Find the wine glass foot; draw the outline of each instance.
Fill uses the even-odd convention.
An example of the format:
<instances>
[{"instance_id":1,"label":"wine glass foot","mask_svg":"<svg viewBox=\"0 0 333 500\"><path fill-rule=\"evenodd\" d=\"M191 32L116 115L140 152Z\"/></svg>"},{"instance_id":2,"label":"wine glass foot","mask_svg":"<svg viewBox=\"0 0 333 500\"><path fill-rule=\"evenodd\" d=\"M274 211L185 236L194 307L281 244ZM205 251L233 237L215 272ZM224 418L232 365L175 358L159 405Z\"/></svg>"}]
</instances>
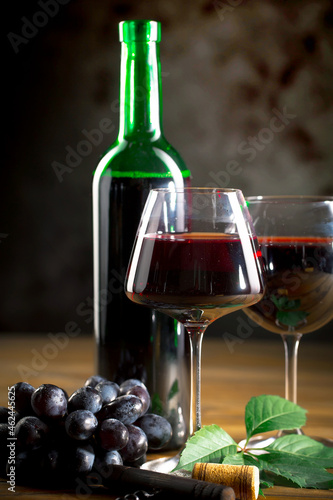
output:
<instances>
[{"instance_id":1,"label":"wine glass foot","mask_svg":"<svg viewBox=\"0 0 333 500\"><path fill-rule=\"evenodd\" d=\"M180 454L179 453L174 456L170 457L165 457L152 460L145 462L140 468L142 469L165 473L169 473L176 467L178 463L180 458Z\"/></svg>"}]
</instances>

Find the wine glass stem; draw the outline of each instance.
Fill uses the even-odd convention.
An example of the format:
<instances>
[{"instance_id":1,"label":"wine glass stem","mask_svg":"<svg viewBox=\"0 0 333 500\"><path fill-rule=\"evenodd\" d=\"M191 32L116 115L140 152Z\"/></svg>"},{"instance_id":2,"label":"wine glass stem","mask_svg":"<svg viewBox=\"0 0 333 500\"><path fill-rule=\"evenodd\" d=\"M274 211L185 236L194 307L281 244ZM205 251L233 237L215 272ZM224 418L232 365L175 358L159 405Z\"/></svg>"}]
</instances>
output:
<instances>
[{"instance_id":1,"label":"wine glass stem","mask_svg":"<svg viewBox=\"0 0 333 500\"><path fill-rule=\"evenodd\" d=\"M189 335L191 350L191 407L190 430L190 435L201 428L201 360L202 342L203 334L207 327L185 327Z\"/></svg>"},{"instance_id":2,"label":"wine glass stem","mask_svg":"<svg viewBox=\"0 0 333 500\"><path fill-rule=\"evenodd\" d=\"M297 368L298 350L299 342L303 334L297 333L292 334L282 334L282 338L284 346L285 354L285 399L297 404Z\"/></svg>"}]
</instances>

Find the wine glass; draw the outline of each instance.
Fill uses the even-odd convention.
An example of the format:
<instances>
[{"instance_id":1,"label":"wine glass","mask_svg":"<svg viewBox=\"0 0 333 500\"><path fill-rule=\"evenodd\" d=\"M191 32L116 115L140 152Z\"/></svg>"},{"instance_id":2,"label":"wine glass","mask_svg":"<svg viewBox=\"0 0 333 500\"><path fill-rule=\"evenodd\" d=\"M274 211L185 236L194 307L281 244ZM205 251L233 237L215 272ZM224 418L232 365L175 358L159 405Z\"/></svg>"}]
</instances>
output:
<instances>
[{"instance_id":1,"label":"wine glass","mask_svg":"<svg viewBox=\"0 0 333 500\"><path fill-rule=\"evenodd\" d=\"M261 301L244 311L254 321L269 331L280 334L283 341L285 353L285 398L297 404L297 362L299 342L303 334L314 332L333 319L333 197L305 196L258 196L247 198L247 202L261 249L265 267L266 289L265 296ZM278 436L289 433L304 434L300 428L293 431L281 431ZM315 438L332 447L333 441L323 438Z\"/></svg>"},{"instance_id":2,"label":"wine glass","mask_svg":"<svg viewBox=\"0 0 333 500\"><path fill-rule=\"evenodd\" d=\"M137 303L160 311L170 316L183 324L189 335L191 350L191 413L189 429L191 434L201 428L201 349L203 335L208 325L221 316L249 306L259 301L263 296L262 262L258 252L259 248L245 200L240 190L234 189L198 188L168 189L151 189L142 215L129 264L125 281L125 290L128 298Z\"/></svg>"}]
</instances>

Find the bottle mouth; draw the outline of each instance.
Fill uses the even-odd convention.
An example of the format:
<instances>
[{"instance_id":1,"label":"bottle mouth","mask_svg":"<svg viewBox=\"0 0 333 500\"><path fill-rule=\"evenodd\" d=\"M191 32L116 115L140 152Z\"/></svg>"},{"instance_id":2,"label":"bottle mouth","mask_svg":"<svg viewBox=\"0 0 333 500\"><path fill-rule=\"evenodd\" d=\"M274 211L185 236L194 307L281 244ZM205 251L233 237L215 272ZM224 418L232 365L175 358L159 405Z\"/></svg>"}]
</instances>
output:
<instances>
[{"instance_id":1,"label":"bottle mouth","mask_svg":"<svg viewBox=\"0 0 333 500\"><path fill-rule=\"evenodd\" d=\"M160 42L161 38L161 26L160 22L155 21L151 20L131 20L127 21L123 21L119 23L119 40L126 43L131 42Z\"/></svg>"}]
</instances>

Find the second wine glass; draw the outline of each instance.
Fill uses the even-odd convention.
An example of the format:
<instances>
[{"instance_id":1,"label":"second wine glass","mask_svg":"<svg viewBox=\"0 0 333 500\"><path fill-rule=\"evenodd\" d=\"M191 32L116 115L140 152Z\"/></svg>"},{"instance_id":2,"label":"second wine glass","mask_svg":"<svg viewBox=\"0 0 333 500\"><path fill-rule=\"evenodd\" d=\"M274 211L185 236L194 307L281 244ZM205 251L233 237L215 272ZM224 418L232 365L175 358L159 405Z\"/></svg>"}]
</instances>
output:
<instances>
[{"instance_id":1,"label":"second wine glass","mask_svg":"<svg viewBox=\"0 0 333 500\"><path fill-rule=\"evenodd\" d=\"M333 197L307 196L258 196L247 198L248 206L260 244L265 266L266 284L266 292L263 300L245 311L250 318L267 330L281 335L285 352L285 398L297 404L297 363L299 342L303 334L315 332L333 319ZM333 441L325 436L317 439L329 446L333 446ZM301 428L290 431L281 431L278 436L288 433L303 434Z\"/></svg>"},{"instance_id":2,"label":"second wine glass","mask_svg":"<svg viewBox=\"0 0 333 500\"><path fill-rule=\"evenodd\" d=\"M262 299L264 286L259 248L254 232L251 219L242 192L236 189L221 190L213 188L187 188L183 189L153 189L149 195L141 219L130 261L125 282L126 295L134 302L160 311L172 317L183 324L189 335L191 347L191 409L190 434L201 428L201 349L203 335L208 325L221 316L252 305Z\"/></svg>"}]
</instances>

